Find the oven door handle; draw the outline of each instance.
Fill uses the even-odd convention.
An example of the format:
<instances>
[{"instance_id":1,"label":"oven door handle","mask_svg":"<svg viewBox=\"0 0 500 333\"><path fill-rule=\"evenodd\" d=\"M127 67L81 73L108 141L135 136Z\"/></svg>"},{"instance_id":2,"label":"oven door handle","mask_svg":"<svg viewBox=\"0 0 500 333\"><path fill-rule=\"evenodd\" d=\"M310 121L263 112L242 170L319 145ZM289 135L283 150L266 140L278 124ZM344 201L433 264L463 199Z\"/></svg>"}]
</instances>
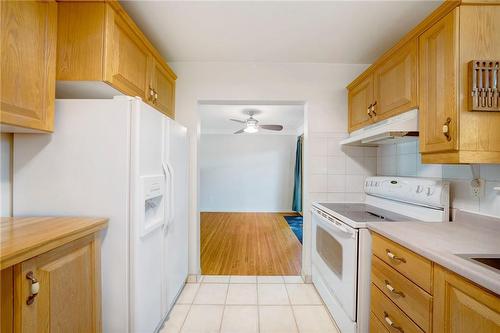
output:
<instances>
[{"instance_id":1,"label":"oven door handle","mask_svg":"<svg viewBox=\"0 0 500 333\"><path fill-rule=\"evenodd\" d=\"M334 227L346 235L353 237L355 236L355 232L349 230L340 222L339 222L323 213L317 210L313 210L313 214L314 214L322 220L325 221L329 221L328 225Z\"/></svg>"}]
</instances>

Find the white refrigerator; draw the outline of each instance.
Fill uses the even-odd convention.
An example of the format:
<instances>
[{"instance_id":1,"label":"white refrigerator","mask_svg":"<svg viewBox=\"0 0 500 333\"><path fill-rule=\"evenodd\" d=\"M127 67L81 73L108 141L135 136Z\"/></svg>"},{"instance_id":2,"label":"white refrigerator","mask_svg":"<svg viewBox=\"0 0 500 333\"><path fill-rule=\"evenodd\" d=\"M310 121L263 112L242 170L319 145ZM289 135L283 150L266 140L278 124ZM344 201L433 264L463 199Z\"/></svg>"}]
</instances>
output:
<instances>
[{"instance_id":1,"label":"white refrigerator","mask_svg":"<svg viewBox=\"0 0 500 333\"><path fill-rule=\"evenodd\" d=\"M109 224L102 237L101 277L102 281L102 313L103 333L141 332L148 333L157 331L174 303L186 280L188 269L188 142L186 129L138 99L126 96L118 96L107 100L57 100L55 108L55 129L53 134L15 134L13 164L13 216L36 215L72 215L109 217Z\"/></svg>"}]
</instances>

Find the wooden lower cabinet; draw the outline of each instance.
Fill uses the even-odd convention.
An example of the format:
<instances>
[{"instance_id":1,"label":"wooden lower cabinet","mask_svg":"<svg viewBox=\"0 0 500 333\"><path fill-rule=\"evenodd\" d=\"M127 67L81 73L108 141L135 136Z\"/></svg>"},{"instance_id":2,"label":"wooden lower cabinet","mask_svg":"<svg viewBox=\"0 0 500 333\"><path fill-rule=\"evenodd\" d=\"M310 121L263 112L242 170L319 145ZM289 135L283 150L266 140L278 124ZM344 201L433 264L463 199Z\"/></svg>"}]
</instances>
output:
<instances>
[{"instance_id":1,"label":"wooden lower cabinet","mask_svg":"<svg viewBox=\"0 0 500 333\"><path fill-rule=\"evenodd\" d=\"M395 333L410 332L463 333L500 333L500 296L493 293L450 271L433 262L417 261L406 260L420 255L396 243L373 232L373 240L371 304L370 332L391 332ZM413 271L404 266L392 266L385 259L378 256L385 256L385 252L381 252L379 248L389 248L398 250L398 256L412 265ZM425 291L426 280L412 278L412 275L420 276L419 267L426 272L423 276L432 276L430 292Z\"/></svg>"},{"instance_id":2,"label":"wooden lower cabinet","mask_svg":"<svg viewBox=\"0 0 500 333\"><path fill-rule=\"evenodd\" d=\"M370 333L387 333L389 332L382 323L374 314L372 311L370 314Z\"/></svg>"},{"instance_id":3,"label":"wooden lower cabinet","mask_svg":"<svg viewBox=\"0 0 500 333\"><path fill-rule=\"evenodd\" d=\"M1 313L2 325L2 332L49 332L53 333L80 332L101 332L100 254L100 242L98 237L92 234L12 266L2 271L2 309ZM39 293L33 297L32 285L39 284Z\"/></svg>"},{"instance_id":4,"label":"wooden lower cabinet","mask_svg":"<svg viewBox=\"0 0 500 333\"><path fill-rule=\"evenodd\" d=\"M433 326L434 332L459 333L469 333L473 332L478 333L496 333L500 332L500 297L484 289L479 287L454 273L436 265L434 272L434 297Z\"/></svg>"}]
</instances>

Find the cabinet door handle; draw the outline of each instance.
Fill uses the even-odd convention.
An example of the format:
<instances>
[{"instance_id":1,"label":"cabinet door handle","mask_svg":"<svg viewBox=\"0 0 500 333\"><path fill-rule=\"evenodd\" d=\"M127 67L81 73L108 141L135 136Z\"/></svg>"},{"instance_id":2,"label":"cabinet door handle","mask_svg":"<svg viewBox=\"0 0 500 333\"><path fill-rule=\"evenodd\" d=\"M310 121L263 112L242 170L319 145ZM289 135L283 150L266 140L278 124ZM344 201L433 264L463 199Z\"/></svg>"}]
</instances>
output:
<instances>
[{"instance_id":1,"label":"cabinet door handle","mask_svg":"<svg viewBox=\"0 0 500 333\"><path fill-rule=\"evenodd\" d=\"M151 100L153 99L154 95L154 91L152 87L150 85L149 89L149 93L148 100L152 101Z\"/></svg>"},{"instance_id":2,"label":"cabinet door handle","mask_svg":"<svg viewBox=\"0 0 500 333\"><path fill-rule=\"evenodd\" d=\"M26 274L26 278L31 282L30 296L28 296L28 298L26 302L27 305L31 305L34 301L39 292L40 284L36 278L34 277L34 273L31 271Z\"/></svg>"},{"instance_id":3,"label":"cabinet door handle","mask_svg":"<svg viewBox=\"0 0 500 333\"><path fill-rule=\"evenodd\" d=\"M447 141L451 141L450 128L451 119L452 118L448 117L443 125L442 131L445 136L447 140Z\"/></svg>"},{"instance_id":4,"label":"cabinet door handle","mask_svg":"<svg viewBox=\"0 0 500 333\"><path fill-rule=\"evenodd\" d=\"M397 330L402 333L404 333L404 329L403 331L402 327L396 325L390 318L387 312L384 311L384 318L387 324L391 327Z\"/></svg>"},{"instance_id":5,"label":"cabinet door handle","mask_svg":"<svg viewBox=\"0 0 500 333\"><path fill-rule=\"evenodd\" d=\"M372 104L370 104L367 109L367 114L371 119L372 115L371 112Z\"/></svg>"},{"instance_id":6,"label":"cabinet door handle","mask_svg":"<svg viewBox=\"0 0 500 333\"><path fill-rule=\"evenodd\" d=\"M373 113L374 116L376 116L376 112L375 110L377 103L376 101L372 104L371 113Z\"/></svg>"},{"instance_id":7,"label":"cabinet door handle","mask_svg":"<svg viewBox=\"0 0 500 333\"><path fill-rule=\"evenodd\" d=\"M406 261L403 257L399 257L395 255L395 254L390 251L390 249L386 249L386 253L389 258L395 260L405 263L406 263Z\"/></svg>"},{"instance_id":8,"label":"cabinet door handle","mask_svg":"<svg viewBox=\"0 0 500 333\"><path fill-rule=\"evenodd\" d=\"M405 294L401 291L396 290L393 286L392 288L392 286L388 280L385 280L386 287L389 291L393 293L402 296L400 297L405 297Z\"/></svg>"},{"instance_id":9,"label":"cabinet door handle","mask_svg":"<svg viewBox=\"0 0 500 333\"><path fill-rule=\"evenodd\" d=\"M158 99L158 95L156 91L155 92L154 97L156 102Z\"/></svg>"}]
</instances>

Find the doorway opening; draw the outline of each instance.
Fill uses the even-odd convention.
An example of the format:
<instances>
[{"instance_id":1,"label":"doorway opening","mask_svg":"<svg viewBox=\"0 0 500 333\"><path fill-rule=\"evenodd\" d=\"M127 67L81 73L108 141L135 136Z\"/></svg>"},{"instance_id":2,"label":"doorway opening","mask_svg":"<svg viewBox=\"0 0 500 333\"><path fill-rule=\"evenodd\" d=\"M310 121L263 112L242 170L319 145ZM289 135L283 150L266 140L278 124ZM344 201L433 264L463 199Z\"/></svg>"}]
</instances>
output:
<instances>
[{"instance_id":1,"label":"doorway opening","mask_svg":"<svg viewBox=\"0 0 500 333\"><path fill-rule=\"evenodd\" d=\"M301 274L302 248L302 234L304 126L304 102L242 102L208 101L199 103L200 135L198 154L199 175L200 247L201 275L266 275L295 276Z\"/></svg>"}]
</instances>

